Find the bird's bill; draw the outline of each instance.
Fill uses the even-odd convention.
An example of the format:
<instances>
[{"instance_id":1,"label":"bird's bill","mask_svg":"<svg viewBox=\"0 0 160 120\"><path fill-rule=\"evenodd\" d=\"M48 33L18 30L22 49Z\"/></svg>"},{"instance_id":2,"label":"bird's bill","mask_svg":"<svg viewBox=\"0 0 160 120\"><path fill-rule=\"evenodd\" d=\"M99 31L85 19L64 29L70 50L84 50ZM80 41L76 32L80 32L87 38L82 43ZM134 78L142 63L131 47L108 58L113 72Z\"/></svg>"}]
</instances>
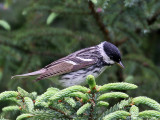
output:
<instances>
[{"instance_id":1,"label":"bird's bill","mask_svg":"<svg viewBox=\"0 0 160 120\"><path fill-rule=\"evenodd\" d=\"M121 61L118 63L116 64L122 68L124 68L124 66Z\"/></svg>"}]
</instances>

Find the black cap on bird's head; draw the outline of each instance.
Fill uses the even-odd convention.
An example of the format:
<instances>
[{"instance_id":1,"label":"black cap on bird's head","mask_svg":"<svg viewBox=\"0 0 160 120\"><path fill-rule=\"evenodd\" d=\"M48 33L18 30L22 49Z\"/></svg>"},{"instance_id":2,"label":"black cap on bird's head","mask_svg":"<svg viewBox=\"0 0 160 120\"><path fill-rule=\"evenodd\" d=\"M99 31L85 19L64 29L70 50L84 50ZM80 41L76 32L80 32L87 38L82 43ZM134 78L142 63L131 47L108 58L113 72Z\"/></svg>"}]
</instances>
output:
<instances>
[{"instance_id":1,"label":"black cap on bird's head","mask_svg":"<svg viewBox=\"0 0 160 120\"><path fill-rule=\"evenodd\" d=\"M105 41L103 44L103 48L106 54L110 59L116 63L121 67L124 68L124 67L121 61L121 55L119 50L116 46L111 43Z\"/></svg>"}]
</instances>

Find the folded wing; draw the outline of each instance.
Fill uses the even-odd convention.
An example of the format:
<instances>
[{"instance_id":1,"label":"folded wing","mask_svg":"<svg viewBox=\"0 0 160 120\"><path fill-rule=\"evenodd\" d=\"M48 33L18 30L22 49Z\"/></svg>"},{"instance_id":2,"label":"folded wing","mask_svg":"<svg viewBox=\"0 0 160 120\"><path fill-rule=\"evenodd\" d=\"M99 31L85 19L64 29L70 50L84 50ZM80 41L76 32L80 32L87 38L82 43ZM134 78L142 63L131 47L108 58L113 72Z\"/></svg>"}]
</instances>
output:
<instances>
[{"instance_id":1,"label":"folded wing","mask_svg":"<svg viewBox=\"0 0 160 120\"><path fill-rule=\"evenodd\" d=\"M46 71L39 76L36 80L36 81L46 78L54 76L56 76L68 73L73 71L77 71L77 70L85 68L94 64L97 62L97 59L82 59L78 57L74 57L76 58L72 58L64 60L56 64L48 66L49 67L45 67Z\"/></svg>"}]
</instances>

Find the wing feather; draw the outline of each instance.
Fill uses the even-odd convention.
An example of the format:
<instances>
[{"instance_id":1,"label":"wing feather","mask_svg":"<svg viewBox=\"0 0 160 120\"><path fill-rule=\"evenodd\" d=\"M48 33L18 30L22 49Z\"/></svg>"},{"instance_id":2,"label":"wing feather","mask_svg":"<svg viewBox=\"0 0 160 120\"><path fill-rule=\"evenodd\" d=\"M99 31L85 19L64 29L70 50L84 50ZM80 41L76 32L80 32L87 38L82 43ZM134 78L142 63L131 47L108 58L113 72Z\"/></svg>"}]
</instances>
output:
<instances>
[{"instance_id":1,"label":"wing feather","mask_svg":"<svg viewBox=\"0 0 160 120\"><path fill-rule=\"evenodd\" d=\"M37 78L36 81L46 78L59 75L64 74L71 72L76 71L83 68L90 66L96 63L97 61L97 59L90 59L90 61L87 61L87 58L85 62L84 60L85 59L81 60L80 59L75 57L76 58L71 58L64 61L62 61L54 65L47 68L46 71Z\"/></svg>"}]
</instances>

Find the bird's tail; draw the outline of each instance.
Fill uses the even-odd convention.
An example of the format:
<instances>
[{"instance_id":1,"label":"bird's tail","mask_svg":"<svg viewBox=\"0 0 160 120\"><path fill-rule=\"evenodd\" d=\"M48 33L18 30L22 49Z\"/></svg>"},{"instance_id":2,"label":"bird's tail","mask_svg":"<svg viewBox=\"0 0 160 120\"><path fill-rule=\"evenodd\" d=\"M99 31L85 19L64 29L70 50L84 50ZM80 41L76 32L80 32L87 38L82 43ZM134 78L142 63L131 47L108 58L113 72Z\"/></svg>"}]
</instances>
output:
<instances>
[{"instance_id":1,"label":"bird's tail","mask_svg":"<svg viewBox=\"0 0 160 120\"><path fill-rule=\"evenodd\" d=\"M29 73L18 75L12 76L11 79L14 79L16 77L23 77L30 76L39 75L45 72L47 70L43 69L40 69L40 70Z\"/></svg>"}]
</instances>

